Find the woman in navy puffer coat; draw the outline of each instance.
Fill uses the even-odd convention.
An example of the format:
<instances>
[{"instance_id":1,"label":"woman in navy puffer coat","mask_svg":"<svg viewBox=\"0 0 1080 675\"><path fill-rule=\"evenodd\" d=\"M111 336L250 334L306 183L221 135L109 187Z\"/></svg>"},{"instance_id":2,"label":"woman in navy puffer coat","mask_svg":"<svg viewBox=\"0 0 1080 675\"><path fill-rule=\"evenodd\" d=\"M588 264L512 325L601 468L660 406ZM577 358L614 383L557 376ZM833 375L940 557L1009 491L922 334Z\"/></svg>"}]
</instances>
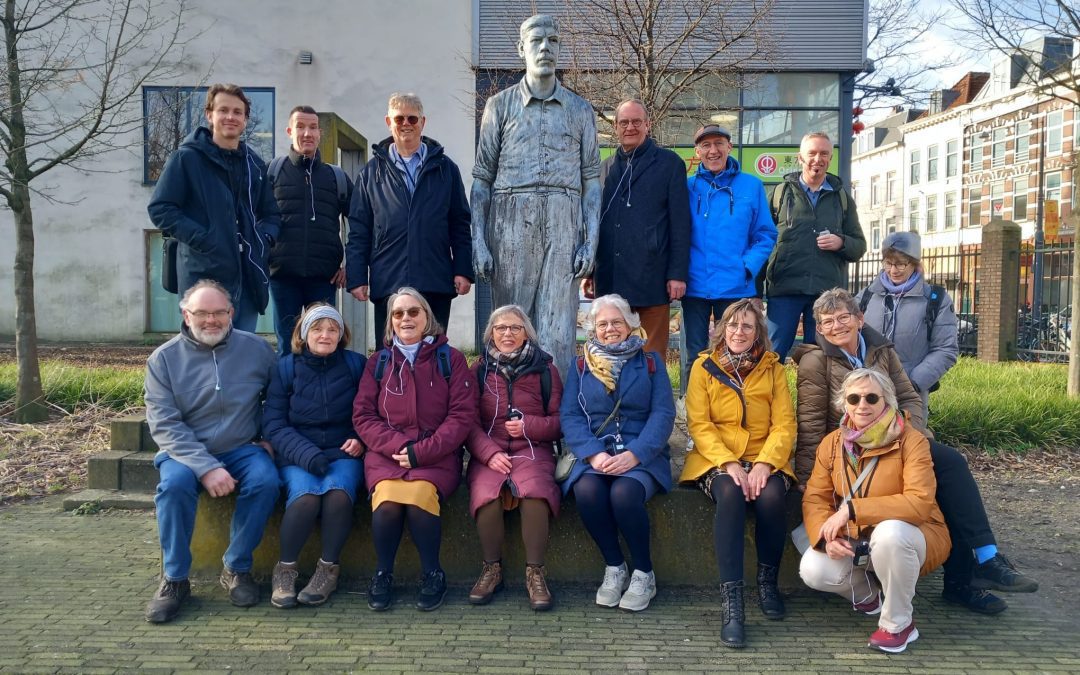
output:
<instances>
[{"instance_id":1,"label":"woman in navy puffer coat","mask_svg":"<svg viewBox=\"0 0 1080 675\"><path fill-rule=\"evenodd\" d=\"M287 496L286 510L282 520L280 560L274 568L272 604L283 609L300 604L319 605L326 601L337 586L340 553L351 527L357 488L363 478L363 464L360 458L364 450L352 426L352 405L366 358L346 349L351 336L339 313L329 305L319 303L309 306L295 328L291 343L292 353L285 355L272 375L264 411L263 433L273 446ZM310 583L298 594L295 589L298 574L297 559L319 516L322 522L322 554Z\"/></svg>"}]
</instances>

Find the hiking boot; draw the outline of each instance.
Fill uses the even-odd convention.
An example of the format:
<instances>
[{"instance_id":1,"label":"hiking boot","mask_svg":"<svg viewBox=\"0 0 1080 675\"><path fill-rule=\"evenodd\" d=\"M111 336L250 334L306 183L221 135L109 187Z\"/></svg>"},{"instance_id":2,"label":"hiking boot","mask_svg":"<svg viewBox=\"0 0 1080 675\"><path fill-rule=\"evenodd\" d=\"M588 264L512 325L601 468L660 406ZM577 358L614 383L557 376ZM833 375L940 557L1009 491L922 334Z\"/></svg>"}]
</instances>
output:
<instances>
[{"instance_id":1,"label":"hiking boot","mask_svg":"<svg viewBox=\"0 0 1080 675\"><path fill-rule=\"evenodd\" d=\"M228 591L230 601L235 607L250 607L258 604L260 595L258 586L253 580L250 572L236 572L224 566L219 580L222 587Z\"/></svg>"},{"instance_id":2,"label":"hiking boot","mask_svg":"<svg viewBox=\"0 0 1080 675\"><path fill-rule=\"evenodd\" d=\"M949 603L963 606L976 613L991 615L1001 613L1009 607L1006 602L986 590L976 588L970 585L946 583L943 587L942 594L942 599Z\"/></svg>"},{"instance_id":3,"label":"hiking boot","mask_svg":"<svg viewBox=\"0 0 1080 675\"><path fill-rule=\"evenodd\" d=\"M320 559L317 563L315 573L309 582L297 597L297 601L302 604L312 606L320 605L326 602L337 587L340 570L340 564L330 563Z\"/></svg>"},{"instance_id":4,"label":"hiking boot","mask_svg":"<svg viewBox=\"0 0 1080 675\"><path fill-rule=\"evenodd\" d=\"M742 648L746 646L744 624L745 620L744 597L744 582L740 581L725 582L721 584L723 622L720 639L725 646L735 648Z\"/></svg>"},{"instance_id":5,"label":"hiking boot","mask_svg":"<svg viewBox=\"0 0 1080 675\"><path fill-rule=\"evenodd\" d=\"M881 593L879 590L872 598L864 602L853 603L853 609L856 611L868 616L880 614L882 607L882 598Z\"/></svg>"},{"instance_id":6,"label":"hiking boot","mask_svg":"<svg viewBox=\"0 0 1080 675\"><path fill-rule=\"evenodd\" d=\"M415 607L423 611L433 611L442 605L447 589L445 573L442 568L423 574L420 584Z\"/></svg>"},{"instance_id":7,"label":"hiking boot","mask_svg":"<svg viewBox=\"0 0 1080 675\"><path fill-rule=\"evenodd\" d=\"M918 639L919 633L913 621L909 626L898 633L892 633L880 628L871 635L867 646L888 653L899 653L905 651L908 644Z\"/></svg>"},{"instance_id":8,"label":"hiking boot","mask_svg":"<svg viewBox=\"0 0 1080 675\"><path fill-rule=\"evenodd\" d=\"M976 566L970 583L974 588L986 590L991 589L1008 592L1019 592L1028 593L1038 591L1039 585L1037 581L1020 573L1003 554L999 553L992 558Z\"/></svg>"},{"instance_id":9,"label":"hiking boot","mask_svg":"<svg viewBox=\"0 0 1080 675\"><path fill-rule=\"evenodd\" d=\"M625 562L617 566L606 566L602 584L596 594L596 604L606 607L616 607L620 601L629 584L629 574Z\"/></svg>"},{"instance_id":10,"label":"hiking boot","mask_svg":"<svg viewBox=\"0 0 1080 675\"><path fill-rule=\"evenodd\" d=\"M278 562L273 569L272 578L272 591L271 604L278 608L290 608L295 607L297 603L296 584L298 571L296 563L286 563Z\"/></svg>"},{"instance_id":11,"label":"hiking boot","mask_svg":"<svg viewBox=\"0 0 1080 675\"><path fill-rule=\"evenodd\" d=\"M653 571L646 573L635 569L630 580L629 586L622 596L618 605L620 609L637 612L647 608L651 600L656 594L656 588L655 575Z\"/></svg>"},{"instance_id":12,"label":"hiking boot","mask_svg":"<svg viewBox=\"0 0 1080 675\"><path fill-rule=\"evenodd\" d=\"M472 588L469 595L469 603L476 605L482 605L491 602L496 592L504 588L501 566L501 562L497 561L492 563L484 561L482 567L482 573Z\"/></svg>"},{"instance_id":13,"label":"hiking boot","mask_svg":"<svg viewBox=\"0 0 1080 675\"><path fill-rule=\"evenodd\" d=\"M546 569L544 565L530 565L526 566L526 588L528 593L530 606L534 611L546 611L552 608L553 603L553 599L546 581Z\"/></svg>"},{"instance_id":14,"label":"hiking boot","mask_svg":"<svg viewBox=\"0 0 1080 675\"><path fill-rule=\"evenodd\" d=\"M392 592L393 584L393 577L392 573L382 570L378 570L371 580L368 587L368 604L369 608L375 611L384 611L390 608L393 602L393 596Z\"/></svg>"},{"instance_id":15,"label":"hiking boot","mask_svg":"<svg viewBox=\"0 0 1080 675\"><path fill-rule=\"evenodd\" d=\"M190 584L188 580L170 581L163 578L159 587L151 600L147 605L145 611L145 617L148 622L155 623L166 623L173 620L177 616L182 605L190 595Z\"/></svg>"},{"instance_id":16,"label":"hiking boot","mask_svg":"<svg viewBox=\"0 0 1080 675\"><path fill-rule=\"evenodd\" d=\"M778 567L759 563L757 577L759 596L759 607L764 616L770 620L782 620L786 615L786 609L778 587Z\"/></svg>"}]
</instances>

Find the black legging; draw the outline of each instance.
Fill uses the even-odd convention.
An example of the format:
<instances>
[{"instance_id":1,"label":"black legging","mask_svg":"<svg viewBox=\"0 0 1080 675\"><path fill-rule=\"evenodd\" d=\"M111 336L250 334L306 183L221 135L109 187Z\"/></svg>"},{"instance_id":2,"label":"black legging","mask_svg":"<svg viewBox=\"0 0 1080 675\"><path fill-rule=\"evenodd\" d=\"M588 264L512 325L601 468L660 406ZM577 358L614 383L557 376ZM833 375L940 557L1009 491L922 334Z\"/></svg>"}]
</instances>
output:
<instances>
[{"instance_id":1,"label":"black legging","mask_svg":"<svg viewBox=\"0 0 1080 675\"><path fill-rule=\"evenodd\" d=\"M419 554L422 570L426 574L441 568L439 557L441 541L441 518L430 513L416 506L392 502L384 502L373 512L372 525L372 535L376 551L378 571L392 572L398 547L400 543L405 523L407 520L411 537Z\"/></svg>"},{"instance_id":2,"label":"black legging","mask_svg":"<svg viewBox=\"0 0 1080 675\"><path fill-rule=\"evenodd\" d=\"M744 571L744 547L743 542L747 509L753 507L756 523L755 535L758 563L779 566L785 542L786 532L786 487L783 477L779 473L772 474L757 498L751 502L746 502L742 489L725 473L714 479L710 487L716 504L714 520L714 542L721 583L742 580Z\"/></svg>"},{"instance_id":3,"label":"black legging","mask_svg":"<svg viewBox=\"0 0 1080 675\"><path fill-rule=\"evenodd\" d=\"M653 570L651 558L649 521L645 503L645 488L640 482L632 478L585 473L574 485L573 489L581 518L587 530L597 544L607 566L619 566L625 561L618 540L618 532L622 533L629 549L634 569L647 573Z\"/></svg>"},{"instance_id":4,"label":"black legging","mask_svg":"<svg viewBox=\"0 0 1080 675\"><path fill-rule=\"evenodd\" d=\"M973 549L983 546L996 544L978 487L962 454L950 446L931 440L930 450L937 482L936 500L943 514L953 543L951 552L943 567L946 581L959 584L969 584L975 565Z\"/></svg>"},{"instance_id":5,"label":"black legging","mask_svg":"<svg viewBox=\"0 0 1080 675\"><path fill-rule=\"evenodd\" d=\"M344 490L331 490L322 496L307 494L299 497L290 504L283 515L280 533L280 559L284 562L295 562L312 531L316 520L321 515L321 538L322 544L321 557L326 562L337 563L341 552L352 526L353 516L353 502Z\"/></svg>"}]
</instances>

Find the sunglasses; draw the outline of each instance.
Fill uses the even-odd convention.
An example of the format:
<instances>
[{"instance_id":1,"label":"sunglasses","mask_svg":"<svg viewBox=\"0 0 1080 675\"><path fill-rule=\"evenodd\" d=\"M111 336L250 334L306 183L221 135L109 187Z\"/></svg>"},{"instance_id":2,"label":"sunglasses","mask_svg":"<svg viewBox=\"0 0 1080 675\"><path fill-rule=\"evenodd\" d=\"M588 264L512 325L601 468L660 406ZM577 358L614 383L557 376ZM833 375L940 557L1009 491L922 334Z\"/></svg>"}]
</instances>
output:
<instances>
[{"instance_id":1,"label":"sunglasses","mask_svg":"<svg viewBox=\"0 0 1080 675\"><path fill-rule=\"evenodd\" d=\"M858 405L863 398L870 405L876 405L882 398L881 396L875 393L870 393L863 395L853 393L846 396L846 400L847 404L854 406Z\"/></svg>"},{"instance_id":2,"label":"sunglasses","mask_svg":"<svg viewBox=\"0 0 1080 675\"><path fill-rule=\"evenodd\" d=\"M406 315L411 318L416 318L421 314L422 310L420 307L412 307L405 309L397 309L392 311L392 318L401 320Z\"/></svg>"},{"instance_id":3,"label":"sunglasses","mask_svg":"<svg viewBox=\"0 0 1080 675\"><path fill-rule=\"evenodd\" d=\"M416 115L397 115L392 118L392 120L396 125L400 126L407 121L411 125L415 125L420 121L420 117Z\"/></svg>"}]
</instances>

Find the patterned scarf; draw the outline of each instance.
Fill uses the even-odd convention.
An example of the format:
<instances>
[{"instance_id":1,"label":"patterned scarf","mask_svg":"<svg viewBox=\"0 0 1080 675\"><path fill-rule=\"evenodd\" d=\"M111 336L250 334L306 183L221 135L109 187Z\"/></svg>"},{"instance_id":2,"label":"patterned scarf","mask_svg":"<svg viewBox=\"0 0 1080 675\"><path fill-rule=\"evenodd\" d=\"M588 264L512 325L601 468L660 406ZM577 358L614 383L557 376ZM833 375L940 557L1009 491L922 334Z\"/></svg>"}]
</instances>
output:
<instances>
[{"instance_id":1,"label":"patterned scarf","mask_svg":"<svg viewBox=\"0 0 1080 675\"><path fill-rule=\"evenodd\" d=\"M757 366L765 352L763 345L755 340L751 347L743 352L738 354L731 353L726 346L717 354L720 367L741 386L746 376Z\"/></svg>"},{"instance_id":2,"label":"patterned scarf","mask_svg":"<svg viewBox=\"0 0 1080 675\"><path fill-rule=\"evenodd\" d=\"M845 455L852 469L857 471L858 462L862 455L864 450L878 448L891 444L902 434L905 424L903 415L899 414L896 408L886 407L875 421L863 429L856 429L846 412L842 418L840 424L842 431Z\"/></svg>"},{"instance_id":3,"label":"patterned scarf","mask_svg":"<svg viewBox=\"0 0 1080 675\"><path fill-rule=\"evenodd\" d=\"M595 337L585 343L584 358L590 371L597 379L601 381L609 394L615 390L623 365L630 359L637 355L643 349L645 341L640 335L632 333L625 341L612 345L602 344Z\"/></svg>"},{"instance_id":4,"label":"patterned scarf","mask_svg":"<svg viewBox=\"0 0 1080 675\"><path fill-rule=\"evenodd\" d=\"M510 353L503 353L498 350L493 341L488 343L486 359L486 364L495 368L506 381L512 382L521 374L532 366L536 351L530 340L526 340L521 347Z\"/></svg>"}]
</instances>

